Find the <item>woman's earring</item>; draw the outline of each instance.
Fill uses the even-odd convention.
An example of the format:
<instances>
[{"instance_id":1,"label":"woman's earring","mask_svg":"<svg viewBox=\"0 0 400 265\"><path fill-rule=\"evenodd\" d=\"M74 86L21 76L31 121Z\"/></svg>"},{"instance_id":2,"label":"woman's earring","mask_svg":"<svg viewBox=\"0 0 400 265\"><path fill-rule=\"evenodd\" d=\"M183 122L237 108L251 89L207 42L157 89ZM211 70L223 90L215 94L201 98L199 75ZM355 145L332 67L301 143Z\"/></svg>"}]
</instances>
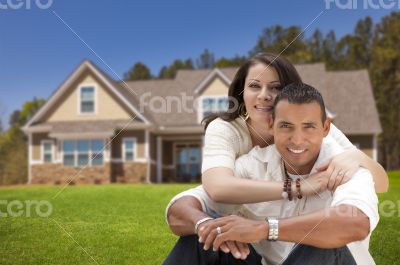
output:
<instances>
[{"instance_id":1,"label":"woman's earring","mask_svg":"<svg viewBox=\"0 0 400 265\"><path fill-rule=\"evenodd\" d=\"M249 114L246 109L244 103L241 103L239 107L239 112L242 117L243 115L243 117L246 122L249 118Z\"/></svg>"}]
</instances>

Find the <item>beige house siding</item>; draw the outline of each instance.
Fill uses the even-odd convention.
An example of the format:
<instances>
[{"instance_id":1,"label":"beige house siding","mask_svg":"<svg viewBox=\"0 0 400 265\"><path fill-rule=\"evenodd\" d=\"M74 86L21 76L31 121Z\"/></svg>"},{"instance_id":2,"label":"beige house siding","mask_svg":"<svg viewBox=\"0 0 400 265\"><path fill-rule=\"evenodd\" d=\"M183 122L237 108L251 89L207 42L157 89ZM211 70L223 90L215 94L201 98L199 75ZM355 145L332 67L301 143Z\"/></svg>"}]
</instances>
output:
<instances>
[{"instance_id":1,"label":"beige house siding","mask_svg":"<svg viewBox=\"0 0 400 265\"><path fill-rule=\"evenodd\" d=\"M204 91L202 94L202 96L214 96L227 95L229 87L218 77L215 77L204 90Z\"/></svg>"},{"instance_id":2,"label":"beige house siding","mask_svg":"<svg viewBox=\"0 0 400 265\"><path fill-rule=\"evenodd\" d=\"M53 159L57 158L56 157L58 147L56 146L57 142L55 139L49 138L48 133L33 133L32 136L32 159L35 160L42 160L42 156L41 143L43 140L48 140L53 141L53 151L54 151L53 155Z\"/></svg>"},{"instance_id":3,"label":"beige house siding","mask_svg":"<svg viewBox=\"0 0 400 265\"><path fill-rule=\"evenodd\" d=\"M141 130L139 131L123 131L120 133L117 132L118 136L113 139L112 144L112 153L111 157L114 159L122 159L123 157L122 152L122 148L123 138L136 138L136 142L137 148L136 158L144 158L145 156L145 132Z\"/></svg>"},{"instance_id":4,"label":"beige house siding","mask_svg":"<svg viewBox=\"0 0 400 265\"><path fill-rule=\"evenodd\" d=\"M358 148L372 158L373 156L373 136L371 135L350 135L352 136L348 136L349 140L354 144L358 146Z\"/></svg>"},{"instance_id":5,"label":"beige house siding","mask_svg":"<svg viewBox=\"0 0 400 265\"><path fill-rule=\"evenodd\" d=\"M81 76L83 77L77 79L71 86L69 90L54 106L49 112L49 116L44 118L44 121L52 122L53 121L72 121L95 120L120 119L131 119L130 112L120 104L117 98L105 88L101 81L88 72L87 72ZM80 85L95 85L95 114L79 114L79 107Z\"/></svg>"}]
</instances>

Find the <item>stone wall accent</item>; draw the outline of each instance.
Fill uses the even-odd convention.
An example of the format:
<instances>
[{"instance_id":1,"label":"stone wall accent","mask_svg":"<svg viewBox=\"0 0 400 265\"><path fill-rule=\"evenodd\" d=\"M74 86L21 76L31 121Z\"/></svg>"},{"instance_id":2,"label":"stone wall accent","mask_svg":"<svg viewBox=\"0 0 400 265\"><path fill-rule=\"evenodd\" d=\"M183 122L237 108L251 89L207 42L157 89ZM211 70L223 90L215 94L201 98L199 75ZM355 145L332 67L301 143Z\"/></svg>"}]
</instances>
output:
<instances>
[{"instance_id":1,"label":"stone wall accent","mask_svg":"<svg viewBox=\"0 0 400 265\"><path fill-rule=\"evenodd\" d=\"M122 163L112 163L112 180L121 183L145 183L147 178L147 169L148 165L147 163L131 162L126 162Z\"/></svg>"},{"instance_id":2,"label":"stone wall accent","mask_svg":"<svg viewBox=\"0 0 400 265\"><path fill-rule=\"evenodd\" d=\"M68 183L72 178L71 184L103 184L110 183L110 163L106 163L102 166L96 166L83 168L77 167L65 167L63 164L58 163L54 164L41 164L31 165L32 169L31 173L32 175L32 184L64 184Z\"/></svg>"}]
</instances>

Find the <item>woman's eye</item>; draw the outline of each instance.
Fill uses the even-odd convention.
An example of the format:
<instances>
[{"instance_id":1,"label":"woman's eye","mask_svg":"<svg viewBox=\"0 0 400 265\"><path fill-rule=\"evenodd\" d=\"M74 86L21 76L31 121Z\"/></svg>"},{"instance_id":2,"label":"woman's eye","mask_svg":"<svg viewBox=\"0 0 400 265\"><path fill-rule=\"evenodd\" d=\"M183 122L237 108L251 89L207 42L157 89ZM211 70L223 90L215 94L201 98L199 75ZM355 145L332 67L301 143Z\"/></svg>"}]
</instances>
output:
<instances>
[{"instance_id":1,"label":"woman's eye","mask_svg":"<svg viewBox=\"0 0 400 265\"><path fill-rule=\"evenodd\" d=\"M252 88L259 88L259 85L254 83L250 83L248 86Z\"/></svg>"}]
</instances>

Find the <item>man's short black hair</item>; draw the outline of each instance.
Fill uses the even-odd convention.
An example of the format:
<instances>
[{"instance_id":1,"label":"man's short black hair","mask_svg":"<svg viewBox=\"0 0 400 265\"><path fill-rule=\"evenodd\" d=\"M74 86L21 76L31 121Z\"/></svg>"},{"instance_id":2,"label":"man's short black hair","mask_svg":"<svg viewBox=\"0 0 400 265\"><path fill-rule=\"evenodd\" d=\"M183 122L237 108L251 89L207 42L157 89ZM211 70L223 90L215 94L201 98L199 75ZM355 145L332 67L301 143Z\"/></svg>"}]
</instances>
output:
<instances>
[{"instance_id":1,"label":"man's short black hair","mask_svg":"<svg viewBox=\"0 0 400 265\"><path fill-rule=\"evenodd\" d=\"M305 104L313 102L317 102L320 106L322 115L321 118L323 124L326 119L326 114L325 105L322 96L318 91L318 90L311 86L303 83L301 84L296 83L292 83L284 87L280 92L275 99L274 106L272 116L275 121L275 109L277 105L280 101L285 100L292 104Z\"/></svg>"}]
</instances>

